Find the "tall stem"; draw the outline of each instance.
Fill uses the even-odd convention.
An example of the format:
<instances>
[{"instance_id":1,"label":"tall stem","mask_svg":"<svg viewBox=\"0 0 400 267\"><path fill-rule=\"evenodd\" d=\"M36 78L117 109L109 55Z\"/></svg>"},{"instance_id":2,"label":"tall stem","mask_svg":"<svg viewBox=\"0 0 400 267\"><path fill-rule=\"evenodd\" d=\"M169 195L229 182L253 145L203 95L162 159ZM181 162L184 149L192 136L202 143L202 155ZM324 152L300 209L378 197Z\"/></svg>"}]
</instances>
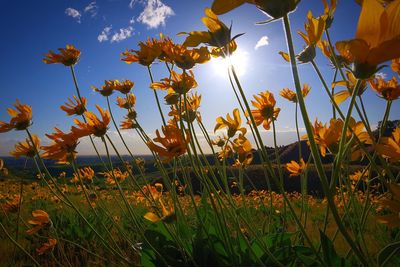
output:
<instances>
[{"instance_id":1,"label":"tall stem","mask_svg":"<svg viewBox=\"0 0 400 267\"><path fill-rule=\"evenodd\" d=\"M166 126L166 121L163 114L160 103L156 89L152 89L155 97L158 109L164 126ZM154 81L150 66L147 66L148 72L150 77L151 83L154 83Z\"/></svg>"}]
</instances>

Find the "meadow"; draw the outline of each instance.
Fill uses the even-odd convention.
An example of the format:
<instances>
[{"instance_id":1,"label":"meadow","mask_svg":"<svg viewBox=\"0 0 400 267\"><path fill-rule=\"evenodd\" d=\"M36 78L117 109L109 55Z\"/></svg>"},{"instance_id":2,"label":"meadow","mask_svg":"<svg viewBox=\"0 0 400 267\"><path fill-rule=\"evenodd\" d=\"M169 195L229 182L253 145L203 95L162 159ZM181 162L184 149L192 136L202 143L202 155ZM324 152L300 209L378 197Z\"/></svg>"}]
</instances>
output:
<instances>
[{"instance_id":1,"label":"meadow","mask_svg":"<svg viewBox=\"0 0 400 267\"><path fill-rule=\"evenodd\" d=\"M30 105L17 100L13 107L6 109L11 119L0 123L0 133L18 131L26 133L26 140L17 143L9 158L0 159L0 266L400 266L400 127L397 121L390 121L392 107L400 96L400 86L397 80L400 74L400 0L358 0L361 10L354 40L331 40L331 28L335 21L336 0L322 0L323 13L316 16L310 11L305 19L304 30L297 33L304 39L304 47L294 47L292 28L289 17L295 16L300 0L214 0L201 19L205 28L177 34L186 37L182 45L164 34L140 42L137 49L121 51L120 59L127 64L137 64L148 70L150 86L148 93L154 95L154 109L158 109L162 125L153 133L146 132L135 107L137 99L133 91L135 80L106 80L102 86L92 89L106 99L107 107L96 105L96 110L88 110L86 98L79 87L79 75L74 68L84 54L71 43L55 52L50 50L43 59L44 64L59 64L70 74L75 86L70 98L60 107L70 119L72 127L66 132L55 127L53 132L45 136L51 141L44 144L33 131L34 113ZM292 71L293 89L283 88L278 96L267 90L249 98L231 60L238 48L237 40L244 37L217 17L243 5L250 5L266 14L269 20L259 23L264 27L280 22L288 46L277 52ZM202 119L202 96L194 91L198 85L195 66L209 63L211 58L222 58L226 61L227 75L238 106L225 115L217 114L214 129L207 129ZM310 114L304 99L314 92L298 72L298 64L307 64L318 79L330 102L331 120L325 122L319 121L316 114ZM295 107L294 122L297 139L295 143L279 146L276 125L283 108L276 105L276 97L282 97ZM387 105L377 129L368 117L362 94L367 90L373 90ZM139 137L152 153L148 156L137 156L126 142L126 132ZM324 56L335 79L329 82L314 60L317 54ZM96 154L90 158L80 156L76 150L82 140L89 140ZM165 78L155 81L152 69L154 63L165 67ZM273 137L273 147L266 146L264 131ZM114 138L122 143L128 154L121 154ZM122 109L126 115L122 118L115 117L115 109ZM392 75L388 78L379 73L383 68ZM304 124L306 135L301 134L300 121ZM169 106L169 113L163 112L163 105Z\"/></svg>"}]
</instances>

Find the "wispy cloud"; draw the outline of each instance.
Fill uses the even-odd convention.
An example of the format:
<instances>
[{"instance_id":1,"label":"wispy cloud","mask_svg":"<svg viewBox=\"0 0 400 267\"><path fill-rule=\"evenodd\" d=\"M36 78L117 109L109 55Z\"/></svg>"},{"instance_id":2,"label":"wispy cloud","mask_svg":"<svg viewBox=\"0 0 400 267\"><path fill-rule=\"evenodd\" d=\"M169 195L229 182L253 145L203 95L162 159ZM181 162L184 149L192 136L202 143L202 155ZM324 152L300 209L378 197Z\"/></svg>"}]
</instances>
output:
<instances>
[{"instance_id":1,"label":"wispy cloud","mask_svg":"<svg viewBox=\"0 0 400 267\"><path fill-rule=\"evenodd\" d=\"M139 16L137 20L138 21L142 23L147 25L150 28L158 28L160 25L165 26L166 19L171 16L175 14L171 7L168 6L163 3L159 0L148 0L145 8Z\"/></svg>"},{"instance_id":2,"label":"wispy cloud","mask_svg":"<svg viewBox=\"0 0 400 267\"><path fill-rule=\"evenodd\" d=\"M65 11L65 13L66 15L71 17L77 21L79 23L81 23L81 16L82 16L80 12L77 10L73 8L67 8Z\"/></svg>"},{"instance_id":3,"label":"wispy cloud","mask_svg":"<svg viewBox=\"0 0 400 267\"><path fill-rule=\"evenodd\" d=\"M130 0L129 7L129 8L133 9L134 6L136 2L136 0Z\"/></svg>"},{"instance_id":4,"label":"wispy cloud","mask_svg":"<svg viewBox=\"0 0 400 267\"><path fill-rule=\"evenodd\" d=\"M109 37L112 27L113 26L108 26L104 28L103 31L99 34L97 38L100 43L106 41L110 40L109 39Z\"/></svg>"},{"instance_id":5,"label":"wispy cloud","mask_svg":"<svg viewBox=\"0 0 400 267\"><path fill-rule=\"evenodd\" d=\"M255 46L254 49L256 50L261 47L266 46L269 44L269 40L268 36L262 36L258 41Z\"/></svg>"},{"instance_id":6,"label":"wispy cloud","mask_svg":"<svg viewBox=\"0 0 400 267\"><path fill-rule=\"evenodd\" d=\"M92 16L90 17L95 17L97 15L99 7L98 6L96 3L96 1L92 1L89 5L84 8L84 12L87 13L88 13Z\"/></svg>"},{"instance_id":7,"label":"wispy cloud","mask_svg":"<svg viewBox=\"0 0 400 267\"><path fill-rule=\"evenodd\" d=\"M112 37L111 38L111 43L115 42L119 42L124 40L130 37L134 34L134 30L132 26L128 26L127 28L123 28L119 29L119 31L114 33Z\"/></svg>"}]
</instances>

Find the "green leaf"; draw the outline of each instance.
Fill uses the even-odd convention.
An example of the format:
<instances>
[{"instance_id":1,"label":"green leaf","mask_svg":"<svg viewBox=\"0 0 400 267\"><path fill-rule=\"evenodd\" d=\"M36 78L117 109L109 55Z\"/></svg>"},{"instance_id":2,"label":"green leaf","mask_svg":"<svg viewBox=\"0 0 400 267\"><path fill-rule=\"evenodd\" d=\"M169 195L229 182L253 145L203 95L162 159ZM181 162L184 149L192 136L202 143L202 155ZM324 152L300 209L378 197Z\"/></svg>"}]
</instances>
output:
<instances>
[{"instance_id":1,"label":"green leaf","mask_svg":"<svg viewBox=\"0 0 400 267\"><path fill-rule=\"evenodd\" d=\"M400 241L393 243L388 245L385 247L379 252L377 260L378 266L386 266L394 256L398 256L396 258L399 262L400 260Z\"/></svg>"},{"instance_id":2,"label":"green leaf","mask_svg":"<svg viewBox=\"0 0 400 267\"><path fill-rule=\"evenodd\" d=\"M334 248L332 241L320 230L320 240L322 248L323 253L323 257L328 266L333 267L344 266L348 266L348 264L345 260L338 256Z\"/></svg>"}]
</instances>

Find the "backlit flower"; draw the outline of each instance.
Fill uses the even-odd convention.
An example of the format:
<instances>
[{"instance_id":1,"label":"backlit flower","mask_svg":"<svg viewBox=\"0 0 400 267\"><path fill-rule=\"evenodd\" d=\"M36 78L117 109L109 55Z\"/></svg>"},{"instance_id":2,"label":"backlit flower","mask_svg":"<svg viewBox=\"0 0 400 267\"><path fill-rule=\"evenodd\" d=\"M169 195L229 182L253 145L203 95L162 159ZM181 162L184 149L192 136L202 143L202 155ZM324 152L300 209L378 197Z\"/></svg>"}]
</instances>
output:
<instances>
[{"instance_id":1,"label":"backlit flower","mask_svg":"<svg viewBox=\"0 0 400 267\"><path fill-rule=\"evenodd\" d=\"M297 94L293 91L287 88L285 88L280 91L280 95L284 98L294 103L298 102L297 101ZM310 88L308 84L304 84L302 90L302 96L305 97L307 96L310 91Z\"/></svg>"},{"instance_id":2,"label":"backlit flower","mask_svg":"<svg viewBox=\"0 0 400 267\"><path fill-rule=\"evenodd\" d=\"M237 45L235 41L233 39L229 44L228 46L222 47L220 48L216 47L212 48L210 53L212 57L216 58L221 57L225 58L226 57L233 54L234 50L235 52L237 48Z\"/></svg>"},{"instance_id":3,"label":"backlit flower","mask_svg":"<svg viewBox=\"0 0 400 267\"><path fill-rule=\"evenodd\" d=\"M302 157L299 162L299 163L295 161L292 160L291 162L286 164L286 168L289 172L290 173L290 177L297 176L301 176L299 175L303 174L307 167L306 163L304 161Z\"/></svg>"},{"instance_id":4,"label":"backlit flower","mask_svg":"<svg viewBox=\"0 0 400 267\"><path fill-rule=\"evenodd\" d=\"M125 118L124 116L124 120L121 123L120 127L124 130L133 129L137 128L138 126L132 119L126 116Z\"/></svg>"},{"instance_id":5,"label":"backlit flower","mask_svg":"<svg viewBox=\"0 0 400 267\"><path fill-rule=\"evenodd\" d=\"M318 145L322 156L325 157L328 149L332 153L336 153L339 140L343 126L343 121L341 120L331 119L329 126L323 125L316 120L313 127L315 141Z\"/></svg>"},{"instance_id":6,"label":"backlit flower","mask_svg":"<svg viewBox=\"0 0 400 267\"><path fill-rule=\"evenodd\" d=\"M120 97L118 96L116 100L118 106L125 109L129 109L133 108L136 102L136 97L135 95L131 93L132 94L127 94L126 97Z\"/></svg>"},{"instance_id":7,"label":"backlit flower","mask_svg":"<svg viewBox=\"0 0 400 267\"><path fill-rule=\"evenodd\" d=\"M386 158L391 162L395 162L400 161L400 128L396 128L392 133L392 137L382 137L380 143L376 145L376 151L382 156Z\"/></svg>"},{"instance_id":8,"label":"backlit flower","mask_svg":"<svg viewBox=\"0 0 400 267\"><path fill-rule=\"evenodd\" d=\"M109 171L102 173L106 179L106 183L109 185L116 185L116 179L118 183L121 183L125 181L125 180L129 175L129 173L127 171L123 172L118 168L116 168L111 171Z\"/></svg>"},{"instance_id":9,"label":"backlit flower","mask_svg":"<svg viewBox=\"0 0 400 267\"><path fill-rule=\"evenodd\" d=\"M101 89L96 88L98 87L92 86L92 89L96 92L98 92L102 95L106 97L111 95L114 91L116 87L115 85L115 81L113 80L105 80L105 84L103 85Z\"/></svg>"},{"instance_id":10,"label":"backlit flower","mask_svg":"<svg viewBox=\"0 0 400 267\"><path fill-rule=\"evenodd\" d=\"M275 19L281 18L291 12L295 10L300 0L228 0L230 1L222 0L214 0L212 7L213 12L218 15L223 14L230 11L235 8L245 3L248 3L254 5L259 9L264 12L268 15Z\"/></svg>"},{"instance_id":11,"label":"backlit flower","mask_svg":"<svg viewBox=\"0 0 400 267\"><path fill-rule=\"evenodd\" d=\"M41 247L36 250L38 254L38 255L42 255L43 254L47 251L53 249L56 245L57 244L57 240L52 238L49 238L47 242L42 245Z\"/></svg>"},{"instance_id":12,"label":"backlit flower","mask_svg":"<svg viewBox=\"0 0 400 267\"><path fill-rule=\"evenodd\" d=\"M115 80L114 83L115 88L114 89L122 93L123 94L128 94L134 86L134 83L132 81L128 80L126 80L121 82L117 80Z\"/></svg>"},{"instance_id":13,"label":"backlit flower","mask_svg":"<svg viewBox=\"0 0 400 267\"><path fill-rule=\"evenodd\" d=\"M24 130L28 128L31 124L32 116L32 110L31 106L25 104L21 104L18 99L14 105L16 109L8 108L7 111L11 118L10 122L8 123L1 121L0 122L0 133L2 133L10 131L13 129L18 130Z\"/></svg>"},{"instance_id":14,"label":"backlit flower","mask_svg":"<svg viewBox=\"0 0 400 267\"><path fill-rule=\"evenodd\" d=\"M54 128L55 132L51 134L46 134L47 137L52 140L51 144L47 146L41 146L44 151L42 157L46 159L52 159L56 161L61 164L69 163L70 161L76 157L76 152L75 150L78 143L78 136L72 132L68 133L63 132L57 128Z\"/></svg>"},{"instance_id":15,"label":"backlit flower","mask_svg":"<svg viewBox=\"0 0 400 267\"><path fill-rule=\"evenodd\" d=\"M188 70L193 68L197 64L202 64L210 60L210 54L207 47L204 47L189 49L185 46L177 44L166 51L168 57L180 68L184 70Z\"/></svg>"},{"instance_id":16,"label":"backlit flower","mask_svg":"<svg viewBox=\"0 0 400 267\"><path fill-rule=\"evenodd\" d=\"M48 54L46 54L44 59L43 60L44 63L49 64L54 64L61 63L65 65L66 66L72 66L76 64L78 62L81 52L72 45L66 45L66 48L60 48L58 49L60 53L61 54L56 54L55 52L51 51L50 50Z\"/></svg>"},{"instance_id":17,"label":"backlit flower","mask_svg":"<svg viewBox=\"0 0 400 267\"><path fill-rule=\"evenodd\" d=\"M396 0L389 3L385 6L379 0L364 0L362 3L362 8L358 23L355 39L345 41L337 42L336 47L340 54L355 64L354 67L354 73L357 78L363 79L368 78L374 74L377 70L378 65L386 61L400 57L400 27L400 20L397 18L400 11L400 1Z\"/></svg>"},{"instance_id":18,"label":"backlit flower","mask_svg":"<svg viewBox=\"0 0 400 267\"><path fill-rule=\"evenodd\" d=\"M322 17L315 18L312 13L310 10L307 14L307 21L304 25L306 32L306 33L299 31L298 30L298 34L303 38L307 45L311 45L313 46L317 45L320 41L323 33L325 29L325 19Z\"/></svg>"},{"instance_id":19,"label":"backlit flower","mask_svg":"<svg viewBox=\"0 0 400 267\"><path fill-rule=\"evenodd\" d=\"M245 134L247 130L243 127L241 127L241 120L239 111L236 107L233 111L233 118L229 113L226 115L226 119L222 117L221 116L216 119L217 124L215 125L214 132L218 130L223 128L227 128L227 134L229 138L233 137L236 133L238 131L242 132L242 134Z\"/></svg>"},{"instance_id":20,"label":"backlit flower","mask_svg":"<svg viewBox=\"0 0 400 267\"><path fill-rule=\"evenodd\" d=\"M350 97L355 88L357 81L356 77L354 75L351 71L346 71L346 74L347 80L341 81L339 81L332 83L332 87L340 86L347 87L347 89L345 90L340 91L334 94L333 96L335 103L339 105L340 104ZM367 83L367 80L362 80L360 86L358 90L358 96L360 96L365 92Z\"/></svg>"},{"instance_id":21,"label":"backlit flower","mask_svg":"<svg viewBox=\"0 0 400 267\"><path fill-rule=\"evenodd\" d=\"M83 182L87 183L91 183L93 182L93 178L95 174L93 169L90 167L85 167L77 170L77 172L74 172L73 177L71 181L72 183L76 183L80 181L80 178Z\"/></svg>"},{"instance_id":22,"label":"backlit flower","mask_svg":"<svg viewBox=\"0 0 400 267\"><path fill-rule=\"evenodd\" d=\"M105 135L108 129L108 125L110 122L110 114L107 110L103 110L100 106L96 105L96 107L99 112L101 116L101 121L94 113L87 111L84 113L86 118L87 123L81 121L77 119L74 120L74 122L77 126L78 127L73 126L71 129L72 132L78 136L81 137L93 134L94 135L98 137L101 137Z\"/></svg>"},{"instance_id":23,"label":"backlit flower","mask_svg":"<svg viewBox=\"0 0 400 267\"><path fill-rule=\"evenodd\" d=\"M170 123L167 125L162 127L162 131L165 137L161 137L160 133L157 129L156 134L157 137L151 141L147 142L148 147L154 152L158 154L161 158L165 158L166 160L170 160L186 153L188 144L190 139L190 135L187 131L185 137L182 132L176 125ZM154 144L155 142L160 143L162 146Z\"/></svg>"},{"instance_id":24,"label":"backlit flower","mask_svg":"<svg viewBox=\"0 0 400 267\"><path fill-rule=\"evenodd\" d=\"M380 97L381 97L389 101L391 100L395 100L400 97L400 86L395 76L390 80L389 81L385 81L383 77L377 76L377 77L369 82L372 89L378 93Z\"/></svg>"},{"instance_id":25,"label":"backlit flower","mask_svg":"<svg viewBox=\"0 0 400 267\"><path fill-rule=\"evenodd\" d=\"M145 43L141 42L139 42L139 44L140 50L126 50L126 51L122 53L122 57L121 60L126 62L127 64L131 64L137 62L142 65L146 66L150 66L154 61L156 59L160 56L162 52L162 48L160 45L160 43L153 39L149 38Z\"/></svg>"},{"instance_id":26,"label":"backlit flower","mask_svg":"<svg viewBox=\"0 0 400 267\"><path fill-rule=\"evenodd\" d=\"M78 99L75 95L73 96L74 100L68 97L69 103L65 103L65 105L60 106L61 110L65 111L69 116L76 115L81 115L86 111L86 107L87 101L85 97L81 97L81 101L80 99Z\"/></svg>"},{"instance_id":27,"label":"backlit flower","mask_svg":"<svg viewBox=\"0 0 400 267\"><path fill-rule=\"evenodd\" d=\"M184 98L181 100L179 109L178 110L177 106L172 106L170 111L168 115L170 116L174 116L178 120L182 117L183 120L192 122L197 118L199 113L197 111L200 106L201 100L201 96L196 93L195 94L189 95L186 96L186 102Z\"/></svg>"},{"instance_id":28,"label":"backlit flower","mask_svg":"<svg viewBox=\"0 0 400 267\"><path fill-rule=\"evenodd\" d=\"M250 141L242 134L240 134L238 138L236 138L233 142L233 148L236 153L237 153L238 157L237 157L235 166L245 166L250 165L253 159L252 147Z\"/></svg>"},{"instance_id":29,"label":"backlit flower","mask_svg":"<svg viewBox=\"0 0 400 267\"><path fill-rule=\"evenodd\" d=\"M36 210L32 212L33 219L29 220L28 219L28 223L35 227L33 227L25 232L29 235L32 235L36 233L42 229L50 225L51 223L48 213L42 210Z\"/></svg>"},{"instance_id":30,"label":"backlit flower","mask_svg":"<svg viewBox=\"0 0 400 267\"><path fill-rule=\"evenodd\" d=\"M175 221L176 217L173 206L169 207L171 208L166 208L164 204L163 205L161 201L161 216L153 212L147 212L144 216L144 218L154 223L160 221L162 221L166 223L173 223L171 222Z\"/></svg>"},{"instance_id":31,"label":"backlit flower","mask_svg":"<svg viewBox=\"0 0 400 267\"><path fill-rule=\"evenodd\" d=\"M167 90L171 89L175 92L179 94L183 94L187 93L191 89L197 87L197 83L194 77L194 75L192 71L187 72L185 71L181 74L176 73L175 71L171 71L171 78L165 78L160 81L162 82L155 82L151 84L151 88L154 89Z\"/></svg>"},{"instance_id":32,"label":"backlit flower","mask_svg":"<svg viewBox=\"0 0 400 267\"><path fill-rule=\"evenodd\" d=\"M326 23L325 28L328 29L329 29L332 23L334 18L333 15L336 9L337 4L337 0L332 0L330 1L330 5L328 5L327 0L322 0L324 5L324 15Z\"/></svg>"},{"instance_id":33,"label":"backlit flower","mask_svg":"<svg viewBox=\"0 0 400 267\"><path fill-rule=\"evenodd\" d=\"M39 151L40 147L40 140L38 136L36 135L32 135L33 143L33 145L29 138L27 138L25 142L18 142L15 146L14 151L11 151L10 154L15 157L18 158L21 156L29 157L32 158L36 155L36 151Z\"/></svg>"},{"instance_id":34,"label":"backlit flower","mask_svg":"<svg viewBox=\"0 0 400 267\"><path fill-rule=\"evenodd\" d=\"M269 130L270 128L270 124L277 119L278 115L279 115L280 109L275 107L276 101L273 94L268 91L266 91L258 94L259 95L254 95L255 101L253 99L251 102L256 109L251 111L253 117L257 126L263 124L264 129Z\"/></svg>"}]
</instances>

